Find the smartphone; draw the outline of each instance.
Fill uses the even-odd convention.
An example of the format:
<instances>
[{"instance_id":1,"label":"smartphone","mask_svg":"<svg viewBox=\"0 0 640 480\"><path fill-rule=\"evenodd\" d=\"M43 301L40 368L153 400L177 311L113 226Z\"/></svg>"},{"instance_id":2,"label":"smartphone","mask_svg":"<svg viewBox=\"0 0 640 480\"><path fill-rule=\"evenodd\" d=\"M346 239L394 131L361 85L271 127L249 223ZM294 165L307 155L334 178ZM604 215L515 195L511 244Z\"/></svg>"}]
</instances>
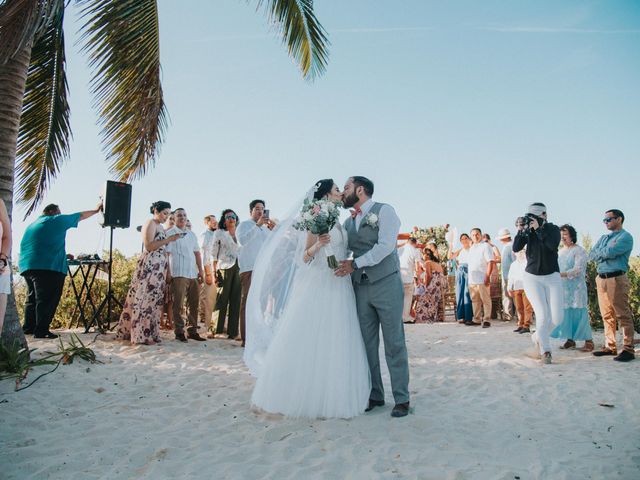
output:
<instances>
[{"instance_id":1,"label":"smartphone","mask_svg":"<svg viewBox=\"0 0 640 480\"><path fill-rule=\"evenodd\" d=\"M187 234L187 232L181 232L179 233L180 237L185 237Z\"/></svg>"},{"instance_id":2,"label":"smartphone","mask_svg":"<svg viewBox=\"0 0 640 480\"><path fill-rule=\"evenodd\" d=\"M269 209L265 209L263 212L263 218L267 220L269 219Z\"/></svg>"}]
</instances>

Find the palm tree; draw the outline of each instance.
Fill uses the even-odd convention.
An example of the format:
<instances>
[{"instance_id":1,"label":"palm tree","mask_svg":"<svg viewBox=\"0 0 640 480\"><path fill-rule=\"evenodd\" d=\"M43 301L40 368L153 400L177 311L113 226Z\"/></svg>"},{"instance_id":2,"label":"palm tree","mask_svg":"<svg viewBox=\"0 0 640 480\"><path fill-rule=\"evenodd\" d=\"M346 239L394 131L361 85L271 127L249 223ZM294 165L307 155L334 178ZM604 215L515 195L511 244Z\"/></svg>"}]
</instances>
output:
<instances>
[{"instance_id":1,"label":"palm tree","mask_svg":"<svg viewBox=\"0 0 640 480\"><path fill-rule=\"evenodd\" d=\"M69 118L68 90L65 72L65 52L63 22L65 10L71 0L0 0L0 194L11 216L15 182L16 202L26 206L28 215L37 207L68 156L71 133ZM84 23L81 28L83 48L89 55L92 74L91 88L99 114L102 144L113 177L121 181L130 181L142 176L153 167L166 129L166 112L160 79L158 0L77 0ZM313 10L313 0L255 0L257 8L264 9L281 34L289 54L298 65L305 79L312 80L323 73L327 62L327 37ZM3 341L12 342L16 339L27 346L19 324L14 300L11 295L2 334Z\"/></svg>"}]
</instances>

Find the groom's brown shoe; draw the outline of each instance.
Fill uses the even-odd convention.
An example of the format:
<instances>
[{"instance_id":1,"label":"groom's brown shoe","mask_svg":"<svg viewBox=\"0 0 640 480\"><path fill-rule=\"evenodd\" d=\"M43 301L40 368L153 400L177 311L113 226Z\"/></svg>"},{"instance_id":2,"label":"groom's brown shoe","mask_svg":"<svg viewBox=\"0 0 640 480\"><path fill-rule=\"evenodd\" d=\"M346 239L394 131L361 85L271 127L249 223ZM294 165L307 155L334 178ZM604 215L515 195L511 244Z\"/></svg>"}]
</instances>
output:
<instances>
[{"instance_id":1,"label":"groom's brown shoe","mask_svg":"<svg viewBox=\"0 0 640 480\"><path fill-rule=\"evenodd\" d=\"M365 412L368 412L372 410L376 407L385 405L385 401L383 400L377 400L369 399L368 405L366 409L365 408Z\"/></svg>"},{"instance_id":2,"label":"groom's brown shoe","mask_svg":"<svg viewBox=\"0 0 640 480\"><path fill-rule=\"evenodd\" d=\"M411 403L408 402L404 403L396 404L393 409L391 413L391 416L396 418L401 417L407 416L409 412L409 408L410 404Z\"/></svg>"}]
</instances>

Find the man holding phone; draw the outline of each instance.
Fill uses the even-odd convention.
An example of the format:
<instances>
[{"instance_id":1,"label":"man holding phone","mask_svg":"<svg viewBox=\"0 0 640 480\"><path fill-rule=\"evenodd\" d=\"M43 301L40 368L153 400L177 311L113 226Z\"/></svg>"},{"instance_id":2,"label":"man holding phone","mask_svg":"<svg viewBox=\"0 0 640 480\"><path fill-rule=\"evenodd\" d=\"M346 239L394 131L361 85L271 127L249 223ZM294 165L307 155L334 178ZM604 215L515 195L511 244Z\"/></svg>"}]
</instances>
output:
<instances>
[{"instance_id":1,"label":"man holding phone","mask_svg":"<svg viewBox=\"0 0 640 480\"><path fill-rule=\"evenodd\" d=\"M184 332L185 321L181 313L182 307L186 298L188 309L188 320L187 337L194 340L201 341L206 340L198 335L197 321L199 302L199 285L203 282L204 274L201 254L196 235L191 231L187 229L187 213L183 208L179 208L174 211L175 221L175 226L166 232L167 236L178 234L180 238L166 247L169 257L171 280L170 286L173 296L173 310L174 330L176 339L183 342L187 342Z\"/></svg>"},{"instance_id":2,"label":"man holding phone","mask_svg":"<svg viewBox=\"0 0 640 480\"><path fill-rule=\"evenodd\" d=\"M259 252L269 233L274 228L275 224L269 217L269 210L265 210L265 201L257 199L250 202L250 219L244 221L239 224L237 231L240 248L238 255L240 273L241 289L240 326L243 347L245 345L246 337L246 305L248 294L250 288L252 271Z\"/></svg>"}]
</instances>

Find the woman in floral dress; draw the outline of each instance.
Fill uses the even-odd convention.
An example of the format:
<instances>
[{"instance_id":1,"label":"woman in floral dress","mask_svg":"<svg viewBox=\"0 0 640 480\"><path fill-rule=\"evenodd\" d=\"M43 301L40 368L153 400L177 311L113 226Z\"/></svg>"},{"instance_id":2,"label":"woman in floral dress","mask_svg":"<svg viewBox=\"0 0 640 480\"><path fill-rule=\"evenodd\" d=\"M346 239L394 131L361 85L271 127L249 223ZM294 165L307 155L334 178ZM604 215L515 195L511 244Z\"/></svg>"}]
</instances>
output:
<instances>
[{"instance_id":1,"label":"woman in floral dress","mask_svg":"<svg viewBox=\"0 0 640 480\"><path fill-rule=\"evenodd\" d=\"M165 250L165 246L181 237L178 233L167 238L162 224L166 221L170 213L171 205L167 202L159 201L152 204L150 211L154 216L143 225L142 232L144 248L133 276L116 332L116 339L130 340L132 344L141 344L152 345L160 342L159 327L162 314L167 283L168 259Z\"/></svg>"},{"instance_id":2,"label":"woman in floral dress","mask_svg":"<svg viewBox=\"0 0 640 480\"><path fill-rule=\"evenodd\" d=\"M447 281L442 267L434 253L426 247L423 252L424 254L424 261L420 265L419 281L425 286L425 293L419 296L417 300L415 309L416 315L415 323L431 323L443 321L440 314L441 309L439 307Z\"/></svg>"}]
</instances>

